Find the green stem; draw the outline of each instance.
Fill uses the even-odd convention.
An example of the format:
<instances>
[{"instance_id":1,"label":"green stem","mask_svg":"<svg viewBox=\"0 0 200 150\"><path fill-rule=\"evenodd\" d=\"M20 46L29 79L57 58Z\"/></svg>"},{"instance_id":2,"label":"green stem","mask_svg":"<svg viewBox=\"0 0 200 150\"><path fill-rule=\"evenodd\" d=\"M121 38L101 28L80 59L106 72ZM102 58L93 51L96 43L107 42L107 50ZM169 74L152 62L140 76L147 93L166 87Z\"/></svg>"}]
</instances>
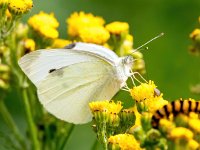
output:
<instances>
[{"instance_id":1,"label":"green stem","mask_svg":"<svg viewBox=\"0 0 200 150\"><path fill-rule=\"evenodd\" d=\"M18 141L21 146L22 149L26 149L26 145L23 139L23 137L20 133L20 132L13 119L6 106L3 100L0 100L0 112L4 120L7 125L11 130L13 133L15 137Z\"/></svg>"},{"instance_id":2,"label":"green stem","mask_svg":"<svg viewBox=\"0 0 200 150\"><path fill-rule=\"evenodd\" d=\"M65 138L61 144L60 148L59 149L59 150L63 150L72 132L75 126L76 125L72 124L71 125L68 131L69 131Z\"/></svg>"},{"instance_id":3,"label":"green stem","mask_svg":"<svg viewBox=\"0 0 200 150\"><path fill-rule=\"evenodd\" d=\"M108 143L106 131L106 123L103 123L103 125L102 130L103 128L102 132L102 136L103 140L101 141L103 141L103 145L105 150L108 150Z\"/></svg>"},{"instance_id":4,"label":"green stem","mask_svg":"<svg viewBox=\"0 0 200 150\"><path fill-rule=\"evenodd\" d=\"M23 88L22 92L23 98L23 102L25 107L25 111L27 119L28 124L31 137L31 138L33 142L33 149L36 150L40 150L40 146L37 136L37 131L34 123L33 116L32 116L30 104L28 100L27 92L25 88Z\"/></svg>"},{"instance_id":5,"label":"green stem","mask_svg":"<svg viewBox=\"0 0 200 150\"><path fill-rule=\"evenodd\" d=\"M107 126L105 119L104 121L97 123L97 135L98 139L103 145L104 150L108 150L108 146L107 133L106 126L107 128L106 124Z\"/></svg>"}]
</instances>

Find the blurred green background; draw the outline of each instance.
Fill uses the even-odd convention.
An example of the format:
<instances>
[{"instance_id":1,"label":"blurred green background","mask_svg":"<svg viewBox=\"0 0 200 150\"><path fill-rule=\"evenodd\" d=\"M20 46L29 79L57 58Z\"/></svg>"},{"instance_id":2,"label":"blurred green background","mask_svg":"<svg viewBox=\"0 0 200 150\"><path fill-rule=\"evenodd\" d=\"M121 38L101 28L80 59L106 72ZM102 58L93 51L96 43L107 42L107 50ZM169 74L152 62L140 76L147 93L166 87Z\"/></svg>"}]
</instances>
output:
<instances>
[{"instance_id":1,"label":"blurred green background","mask_svg":"<svg viewBox=\"0 0 200 150\"><path fill-rule=\"evenodd\" d=\"M130 31L134 36L134 46L135 48L141 45L158 34L164 32L165 36L156 40L148 45L149 49L143 52L146 65L147 74L145 76L146 79L150 79L154 81L158 87L164 94L164 98L171 101L180 98L194 98L200 100L199 95L195 95L190 92L189 87L194 84L200 82L200 57L191 56L188 52L188 47L191 43L189 36L193 29L200 26L198 22L198 18L200 15L200 0L122 0L46 0L34 0L34 6L32 10L29 14L24 16L23 21L25 22L31 16L41 11L49 12L53 12L60 23L59 29L60 37L65 38L67 37L66 30L66 18L75 11L82 11L103 17L107 23L114 21L124 21L129 23L130 27ZM81 125L76 126L71 137L66 145L66 149L71 150L87 150L91 148L95 140L95 135L91 128L91 124ZM25 132L26 127L23 106L17 98L15 91L12 91L12 95L9 95L6 102L12 114L15 115L15 118L22 131ZM0 117L0 132L4 131L10 134ZM0 141L3 140L0 133ZM121 95L121 98L127 99Z\"/></svg>"}]
</instances>

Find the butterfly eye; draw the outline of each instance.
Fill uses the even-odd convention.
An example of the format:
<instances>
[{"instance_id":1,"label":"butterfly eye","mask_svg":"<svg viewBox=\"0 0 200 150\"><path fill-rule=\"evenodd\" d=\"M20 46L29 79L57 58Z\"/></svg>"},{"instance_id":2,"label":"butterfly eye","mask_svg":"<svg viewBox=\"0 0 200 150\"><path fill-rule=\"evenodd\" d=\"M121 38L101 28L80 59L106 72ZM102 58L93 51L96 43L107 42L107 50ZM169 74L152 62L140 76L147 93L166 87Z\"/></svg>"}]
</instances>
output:
<instances>
[{"instance_id":1,"label":"butterfly eye","mask_svg":"<svg viewBox=\"0 0 200 150\"><path fill-rule=\"evenodd\" d=\"M126 56L124 60L124 64L132 66L133 62L134 61L132 56Z\"/></svg>"}]
</instances>

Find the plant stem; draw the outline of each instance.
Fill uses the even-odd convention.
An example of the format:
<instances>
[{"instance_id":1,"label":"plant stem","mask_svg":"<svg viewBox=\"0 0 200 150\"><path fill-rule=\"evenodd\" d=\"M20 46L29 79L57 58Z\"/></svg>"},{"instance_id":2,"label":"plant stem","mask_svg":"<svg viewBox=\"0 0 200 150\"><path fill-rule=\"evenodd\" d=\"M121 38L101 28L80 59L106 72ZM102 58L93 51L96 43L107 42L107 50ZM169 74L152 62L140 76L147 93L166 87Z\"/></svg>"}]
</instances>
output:
<instances>
[{"instance_id":1,"label":"plant stem","mask_svg":"<svg viewBox=\"0 0 200 150\"><path fill-rule=\"evenodd\" d=\"M105 150L108 150L108 142L106 132L106 123L103 123L102 130L102 134L101 132L102 136L102 140L103 144Z\"/></svg>"},{"instance_id":2,"label":"plant stem","mask_svg":"<svg viewBox=\"0 0 200 150\"><path fill-rule=\"evenodd\" d=\"M21 146L22 149L26 149L26 145L23 139L23 137L20 132L19 129L15 123L5 104L3 100L0 100L0 112L4 120L7 125L11 130L13 133L15 137L18 141Z\"/></svg>"},{"instance_id":3,"label":"plant stem","mask_svg":"<svg viewBox=\"0 0 200 150\"><path fill-rule=\"evenodd\" d=\"M71 125L68 131L69 131L65 138L61 144L60 148L59 149L59 150L63 150L72 132L75 126L76 125L72 124Z\"/></svg>"},{"instance_id":4,"label":"plant stem","mask_svg":"<svg viewBox=\"0 0 200 150\"><path fill-rule=\"evenodd\" d=\"M30 102L29 104L27 93L26 88L23 88L22 92L23 98L23 102L25 107L25 111L27 119L28 124L31 137L31 138L33 142L33 149L36 150L40 150L40 145L37 137L37 133L33 118L31 111Z\"/></svg>"}]
</instances>

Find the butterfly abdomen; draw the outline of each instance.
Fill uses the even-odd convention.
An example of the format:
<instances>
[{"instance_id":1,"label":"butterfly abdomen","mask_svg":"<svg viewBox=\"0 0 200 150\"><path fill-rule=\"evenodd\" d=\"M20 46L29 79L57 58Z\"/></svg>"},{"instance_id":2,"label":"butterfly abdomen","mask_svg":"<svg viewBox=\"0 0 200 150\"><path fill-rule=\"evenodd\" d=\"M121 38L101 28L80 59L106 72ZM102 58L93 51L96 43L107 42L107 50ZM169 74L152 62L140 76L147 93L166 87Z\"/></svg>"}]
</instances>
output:
<instances>
[{"instance_id":1,"label":"butterfly abdomen","mask_svg":"<svg viewBox=\"0 0 200 150\"><path fill-rule=\"evenodd\" d=\"M153 128L158 128L159 123L160 119L165 118L169 118L169 117L172 113L175 117L176 116L181 113L188 115L191 111L192 112L200 113L200 101L186 100L182 101L184 100L177 100L175 101L174 101L164 106L160 109L155 112L152 117L152 121L151 123Z\"/></svg>"}]
</instances>

